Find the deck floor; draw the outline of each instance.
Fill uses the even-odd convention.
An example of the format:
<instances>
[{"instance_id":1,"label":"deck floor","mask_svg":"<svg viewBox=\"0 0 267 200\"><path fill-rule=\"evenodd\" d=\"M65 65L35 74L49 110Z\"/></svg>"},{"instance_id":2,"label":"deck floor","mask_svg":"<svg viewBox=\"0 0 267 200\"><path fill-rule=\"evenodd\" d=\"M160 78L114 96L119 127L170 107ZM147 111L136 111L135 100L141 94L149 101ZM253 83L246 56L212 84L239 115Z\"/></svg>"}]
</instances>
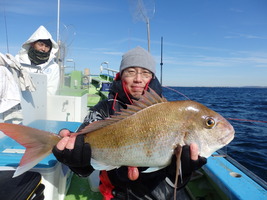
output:
<instances>
[{"instance_id":1,"label":"deck floor","mask_svg":"<svg viewBox=\"0 0 267 200\"><path fill-rule=\"evenodd\" d=\"M74 174L72 178L70 187L66 196L64 200L101 200L103 199L102 195L98 192L93 192L90 188L90 186L87 178L81 178Z\"/></svg>"}]
</instances>

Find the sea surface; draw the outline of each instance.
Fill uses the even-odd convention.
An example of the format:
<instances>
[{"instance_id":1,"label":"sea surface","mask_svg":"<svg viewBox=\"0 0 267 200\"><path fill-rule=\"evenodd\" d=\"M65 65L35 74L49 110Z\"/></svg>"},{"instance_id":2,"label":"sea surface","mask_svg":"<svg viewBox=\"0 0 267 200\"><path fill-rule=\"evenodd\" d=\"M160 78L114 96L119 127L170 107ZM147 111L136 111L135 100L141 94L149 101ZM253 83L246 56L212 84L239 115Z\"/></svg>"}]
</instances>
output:
<instances>
[{"instance_id":1,"label":"sea surface","mask_svg":"<svg viewBox=\"0 0 267 200\"><path fill-rule=\"evenodd\" d=\"M233 126L235 130L235 137L233 141L225 147L222 150L255 174L263 180L267 181L267 88L243 88L211 87L163 87L163 94L169 101L190 99L201 103L225 117Z\"/></svg>"}]
</instances>

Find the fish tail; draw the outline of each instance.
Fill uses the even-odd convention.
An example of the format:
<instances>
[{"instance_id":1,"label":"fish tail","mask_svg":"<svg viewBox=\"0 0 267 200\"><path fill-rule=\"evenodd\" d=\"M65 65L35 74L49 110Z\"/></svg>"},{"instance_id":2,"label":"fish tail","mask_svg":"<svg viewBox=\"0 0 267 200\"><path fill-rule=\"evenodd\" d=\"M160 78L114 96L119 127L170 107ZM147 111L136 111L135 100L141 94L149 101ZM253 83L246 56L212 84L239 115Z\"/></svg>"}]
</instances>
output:
<instances>
[{"instance_id":1,"label":"fish tail","mask_svg":"<svg viewBox=\"0 0 267 200\"><path fill-rule=\"evenodd\" d=\"M60 137L56 134L40 130L25 126L13 124L4 123L0 123L0 131L1 131L6 135L10 137L26 148L25 152L20 162L20 163L13 176L14 177L18 176L27 171L33 167L37 164L44 158L49 155L52 151L52 149L57 143L60 139Z\"/></svg>"}]
</instances>

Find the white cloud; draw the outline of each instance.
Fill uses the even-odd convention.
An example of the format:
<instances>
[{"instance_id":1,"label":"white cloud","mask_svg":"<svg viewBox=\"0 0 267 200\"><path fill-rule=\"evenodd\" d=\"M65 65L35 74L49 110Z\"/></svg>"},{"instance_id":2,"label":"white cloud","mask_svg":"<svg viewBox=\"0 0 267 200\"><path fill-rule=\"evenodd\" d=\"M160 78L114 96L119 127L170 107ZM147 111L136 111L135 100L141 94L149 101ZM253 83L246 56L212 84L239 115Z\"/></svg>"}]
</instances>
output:
<instances>
[{"instance_id":1,"label":"white cloud","mask_svg":"<svg viewBox=\"0 0 267 200\"><path fill-rule=\"evenodd\" d=\"M231 34L223 37L226 39L231 39L238 38L253 39L265 39L263 40L267 39L267 37L265 36L255 35L251 34L237 33L229 33Z\"/></svg>"}]
</instances>

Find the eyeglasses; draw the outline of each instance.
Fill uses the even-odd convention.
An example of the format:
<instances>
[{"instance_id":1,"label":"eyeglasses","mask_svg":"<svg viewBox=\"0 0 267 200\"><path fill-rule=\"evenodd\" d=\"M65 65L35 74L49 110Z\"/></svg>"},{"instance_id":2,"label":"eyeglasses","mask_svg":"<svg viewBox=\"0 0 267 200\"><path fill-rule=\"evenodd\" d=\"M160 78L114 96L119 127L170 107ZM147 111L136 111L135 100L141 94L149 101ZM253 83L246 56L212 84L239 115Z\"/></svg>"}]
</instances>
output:
<instances>
[{"instance_id":1,"label":"eyeglasses","mask_svg":"<svg viewBox=\"0 0 267 200\"><path fill-rule=\"evenodd\" d=\"M144 78L152 78L152 72L151 72L147 70L141 70L141 72L138 72L137 69L131 68L124 70L123 73L126 77L134 77L138 74L141 74L141 77Z\"/></svg>"}]
</instances>

